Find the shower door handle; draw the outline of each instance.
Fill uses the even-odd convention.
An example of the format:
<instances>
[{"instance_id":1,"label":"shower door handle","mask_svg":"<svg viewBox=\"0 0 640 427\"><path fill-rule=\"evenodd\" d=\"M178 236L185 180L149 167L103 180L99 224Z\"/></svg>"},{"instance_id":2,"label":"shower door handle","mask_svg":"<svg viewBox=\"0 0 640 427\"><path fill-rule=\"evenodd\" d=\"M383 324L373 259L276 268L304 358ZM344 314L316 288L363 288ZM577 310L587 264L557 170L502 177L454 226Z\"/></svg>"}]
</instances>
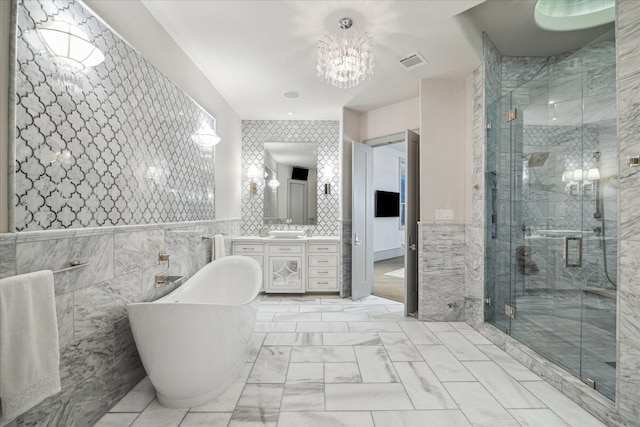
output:
<instances>
[{"instance_id":1,"label":"shower door handle","mask_svg":"<svg viewBox=\"0 0 640 427\"><path fill-rule=\"evenodd\" d=\"M358 233L354 233L354 238L353 242L355 246L360 245L361 242L360 242L359 238Z\"/></svg>"},{"instance_id":2,"label":"shower door handle","mask_svg":"<svg viewBox=\"0 0 640 427\"><path fill-rule=\"evenodd\" d=\"M565 268L574 267L582 267L582 237L577 237L564 237L563 244L563 264ZM575 258L570 260L569 256L573 248L575 248L576 254Z\"/></svg>"}]
</instances>

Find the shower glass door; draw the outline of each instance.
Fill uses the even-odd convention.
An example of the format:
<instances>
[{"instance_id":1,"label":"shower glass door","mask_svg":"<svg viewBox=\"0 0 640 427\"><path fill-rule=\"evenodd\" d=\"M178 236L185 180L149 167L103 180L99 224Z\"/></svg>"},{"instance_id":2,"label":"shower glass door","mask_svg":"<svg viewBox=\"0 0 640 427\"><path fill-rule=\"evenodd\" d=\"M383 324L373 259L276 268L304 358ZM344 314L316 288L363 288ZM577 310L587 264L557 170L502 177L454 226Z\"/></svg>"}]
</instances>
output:
<instances>
[{"instance_id":1,"label":"shower glass door","mask_svg":"<svg viewBox=\"0 0 640 427\"><path fill-rule=\"evenodd\" d=\"M603 39L562 60L552 62L538 75L487 107L487 147L485 186L486 202L486 320L571 373L612 400L615 396L617 223L616 218L618 172L615 105L615 47L613 39Z\"/></svg>"}]
</instances>

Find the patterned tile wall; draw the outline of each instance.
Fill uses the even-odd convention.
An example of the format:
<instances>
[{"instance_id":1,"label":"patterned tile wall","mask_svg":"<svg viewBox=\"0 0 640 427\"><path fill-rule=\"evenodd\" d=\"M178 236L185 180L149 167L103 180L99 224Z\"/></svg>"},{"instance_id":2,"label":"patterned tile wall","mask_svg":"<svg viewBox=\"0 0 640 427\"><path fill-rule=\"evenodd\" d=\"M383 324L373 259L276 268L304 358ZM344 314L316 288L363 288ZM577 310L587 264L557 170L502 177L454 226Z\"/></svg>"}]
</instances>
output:
<instances>
[{"instance_id":1,"label":"patterned tile wall","mask_svg":"<svg viewBox=\"0 0 640 427\"><path fill-rule=\"evenodd\" d=\"M271 229L279 230L306 228L312 228L314 235L340 236L342 231L339 220L339 202L340 198L339 177L339 121L259 121L243 121L242 128L243 139L242 148L243 178L242 193L242 235L258 235L260 229L264 227L263 216L264 185L259 180L257 194L251 195L249 191L248 169L253 165L259 170L263 170L264 160L264 142L280 142L293 143L316 142L318 146L318 176L316 192L317 198L317 225L304 226L280 224L267 226ZM333 177L329 181L322 176L328 166L333 172ZM331 194L324 195L324 185L327 181L331 183Z\"/></svg>"},{"instance_id":2,"label":"patterned tile wall","mask_svg":"<svg viewBox=\"0 0 640 427\"><path fill-rule=\"evenodd\" d=\"M215 128L215 120L133 49L75 0L56 1L20 1L18 11L16 78L16 110L14 230L18 231L215 219L214 150L200 147L190 137L203 128ZM60 20L78 25L105 55L105 61L97 66L75 74L64 72L62 65L43 49L35 28L54 20Z\"/></svg>"}]
</instances>

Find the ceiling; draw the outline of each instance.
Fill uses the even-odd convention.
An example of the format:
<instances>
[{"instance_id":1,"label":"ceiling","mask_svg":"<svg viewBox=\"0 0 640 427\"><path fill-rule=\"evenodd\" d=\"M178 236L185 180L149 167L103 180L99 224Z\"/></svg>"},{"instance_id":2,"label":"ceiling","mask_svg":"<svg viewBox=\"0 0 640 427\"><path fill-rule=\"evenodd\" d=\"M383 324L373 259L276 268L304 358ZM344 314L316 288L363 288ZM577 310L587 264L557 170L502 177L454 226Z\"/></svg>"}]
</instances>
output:
<instances>
[{"instance_id":1,"label":"ceiling","mask_svg":"<svg viewBox=\"0 0 640 427\"><path fill-rule=\"evenodd\" d=\"M142 0L144 5L200 69L243 120L296 119L341 119L343 106L363 112L419 96L419 81L423 78L449 78L466 77L481 61L452 17L479 4L484 0L360 1L270 1ZM354 22L351 32L367 32L373 37L375 64L374 76L353 89L339 89L320 81L316 74L317 42L327 33L338 33L337 21L344 17L352 18ZM417 50L429 63L425 66L408 72L396 61ZM285 91L297 91L302 95L295 100L282 96Z\"/></svg>"},{"instance_id":2,"label":"ceiling","mask_svg":"<svg viewBox=\"0 0 640 427\"><path fill-rule=\"evenodd\" d=\"M419 81L423 78L464 78L480 64L482 50L482 31L487 33L503 56L550 56L580 48L613 28L613 23L586 30L557 32L542 30L534 22L535 0L338 0L334 1L316 0L141 0L143 4L200 69L243 120L341 119L343 107L365 112L419 96ZM344 17L353 18L352 33L368 32L373 38L374 76L353 89L339 89L322 82L316 75L317 45L324 34L338 34L338 20ZM397 60L418 51L429 63L425 66L408 72ZM288 91L300 92L301 97L291 100L282 94Z\"/></svg>"},{"instance_id":3,"label":"ceiling","mask_svg":"<svg viewBox=\"0 0 640 427\"><path fill-rule=\"evenodd\" d=\"M481 33L485 31L503 56L519 56L548 57L579 49L614 28L614 22L589 29L570 31L550 31L539 28L535 22L534 15L534 10L537 0L486 0L485 2L460 14L456 18L461 23L461 27L478 52L478 41L481 47Z\"/></svg>"}]
</instances>

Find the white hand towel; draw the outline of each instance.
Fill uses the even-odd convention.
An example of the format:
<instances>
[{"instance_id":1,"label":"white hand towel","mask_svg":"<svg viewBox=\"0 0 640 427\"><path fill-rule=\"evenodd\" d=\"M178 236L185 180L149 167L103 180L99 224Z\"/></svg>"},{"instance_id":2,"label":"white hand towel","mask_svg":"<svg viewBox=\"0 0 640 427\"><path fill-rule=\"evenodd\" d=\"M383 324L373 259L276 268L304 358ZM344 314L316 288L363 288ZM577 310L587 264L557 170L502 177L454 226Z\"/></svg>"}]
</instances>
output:
<instances>
[{"instance_id":1,"label":"white hand towel","mask_svg":"<svg viewBox=\"0 0 640 427\"><path fill-rule=\"evenodd\" d=\"M59 367L60 358L55 303L53 274L50 269L11 277L0 280L0 397L1 403L0 426L4 426L20 415L50 396L57 393L61 390Z\"/></svg>"},{"instance_id":2,"label":"white hand towel","mask_svg":"<svg viewBox=\"0 0 640 427\"><path fill-rule=\"evenodd\" d=\"M218 234L213 236L212 243L212 261L221 258L225 256L225 240L223 235Z\"/></svg>"}]
</instances>

